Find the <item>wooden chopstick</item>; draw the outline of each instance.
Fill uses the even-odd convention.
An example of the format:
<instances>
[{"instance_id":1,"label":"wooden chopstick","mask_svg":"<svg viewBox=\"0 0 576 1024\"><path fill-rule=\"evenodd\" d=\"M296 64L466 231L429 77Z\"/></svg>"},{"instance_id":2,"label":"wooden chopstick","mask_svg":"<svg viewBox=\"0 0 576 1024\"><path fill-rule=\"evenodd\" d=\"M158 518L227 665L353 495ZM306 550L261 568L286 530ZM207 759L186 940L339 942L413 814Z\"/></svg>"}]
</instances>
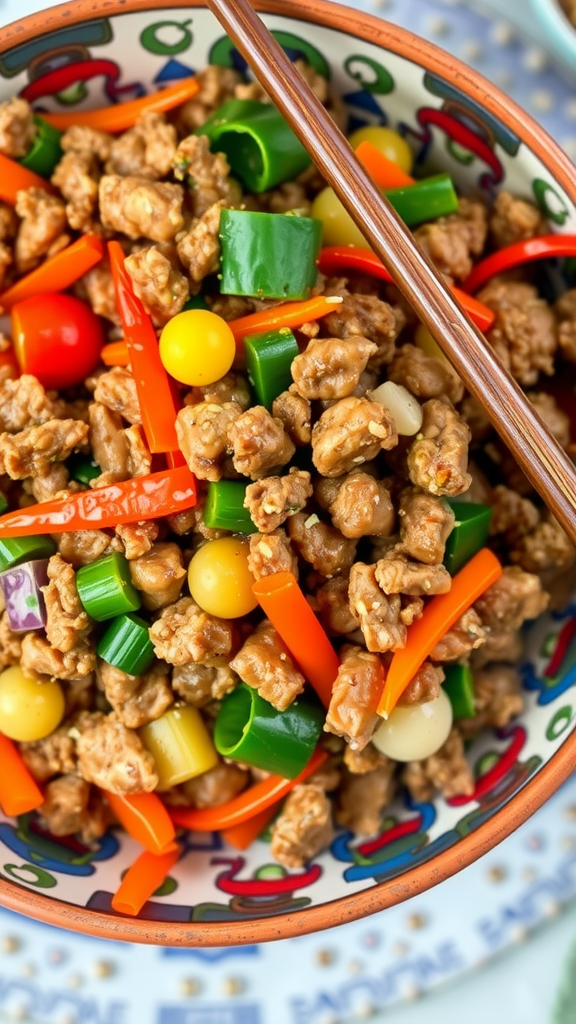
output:
<instances>
[{"instance_id":1,"label":"wooden chopstick","mask_svg":"<svg viewBox=\"0 0 576 1024\"><path fill-rule=\"evenodd\" d=\"M572 540L576 544L576 468L540 418L518 385L451 295L439 273L359 162L351 148L322 105L247 0L206 0L207 4L227 32L341 201L404 295L452 363L468 389L477 400L531 482Z\"/></svg>"}]
</instances>

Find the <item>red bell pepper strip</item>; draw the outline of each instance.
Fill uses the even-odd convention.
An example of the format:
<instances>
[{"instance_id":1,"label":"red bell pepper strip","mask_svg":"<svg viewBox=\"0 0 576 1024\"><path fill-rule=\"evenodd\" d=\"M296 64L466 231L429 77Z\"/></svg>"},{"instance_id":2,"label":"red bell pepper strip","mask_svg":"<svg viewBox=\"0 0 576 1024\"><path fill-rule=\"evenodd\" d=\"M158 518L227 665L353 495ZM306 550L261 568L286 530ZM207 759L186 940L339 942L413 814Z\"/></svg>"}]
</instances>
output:
<instances>
[{"instance_id":1,"label":"red bell pepper strip","mask_svg":"<svg viewBox=\"0 0 576 1024\"><path fill-rule=\"evenodd\" d=\"M147 112L162 113L175 108L193 97L200 90L200 83L190 76L174 85L138 99L117 104L95 110L81 111L75 110L69 113L42 113L43 120L63 132L76 125L83 125L102 131L112 133L124 131L133 126L142 113Z\"/></svg>"},{"instance_id":2,"label":"red bell pepper strip","mask_svg":"<svg viewBox=\"0 0 576 1024\"><path fill-rule=\"evenodd\" d=\"M69 531L113 528L117 525L155 519L187 510L196 504L196 493L195 478L186 465L77 493L63 499L55 499L0 516L0 538L10 538L41 534L65 533Z\"/></svg>"},{"instance_id":3,"label":"red bell pepper strip","mask_svg":"<svg viewBox=\"0 0 576 1024\"><path fill-rule=\"evenodd\" d=\"M7 311L17 303L40 294L63 292L102 259L104 254L104 243L97 235L85 234L25 276L0 295L0 307Z\"/></svg>"},{"instance_id":4,"label":"red bell pepper strip","mask_svg":"<svg viewBox=\"0 0 576 1024\"><path fill-rule=\"evenodd\" d=\"M44 802L44 797L36 782L24 762L15 744L4 735L0 733L0 807L5 814L10 817L17 817L22 814L35 810Z\"/></svg>"},{"instance_id":5,"label":"red bell pepper strip","mask_svg":"<svg viewBox=\"0 0 576 1024\"><path fill-rule=\"evenodd\" d=\"M216 807L199 809L193 808L169 808L169 813L175 825L198 831L214 831L225 830L249 820L286 796L295 786L304 781L322 765L328 756L326 751L318 747L301 773L294 779L287 779L277 775L271 775L252 786L227 802Z\"/></svg>"},{"instance_id":6,"label":"red bell pepper strip","mask_svg":"<svg viewBox=\"0 0 576 1024\"><path fill-rule=\"evenodd\" d=\"M0 153L0 200L14 207L18 191L25 191L31 188L41 189L52 194L56 189L45 179L23 166L19 163Z\"/></svg>"},{"instance_id":7,"label":"red bell pepper strip","mask_svg":"<svg viewBox=\"0 0 576 1024\"><path fill-rule=\"evenodd\" d=\"M461 287L467 292L474 293L492 277L514 267L540 259L559 257L576 257L576 235L551 234L532 238L512 244L492 254L476 264L468 277Z\"/></svg>"},{"instance_id":8,"label":"red bell pepper strip","mask_svg":"<svg viewBox=\"0 0 576 1024\"><path fill-rule=\"evenodd\" d=\"M127 871L111 901L112 908L117 912L130 916L137 916L141 909L163 883L180 857L181 849L176 844L174 848L157 855L146 851L140 855Z\"/></svg>"},{"instance_id":9,"label":"red bell pepper strip","mask_svg":"<svg viewBox=\"0 0 576 1024\"><path fill-rule=\"evenodd\" d=\"M150 451L154 453L174 451L179 448L175 425L177 410L168 376L160 358L158 341L150 316L146 313L140 300L135 294L130 277L125 268L125 256L118 242L112 241L107 244L118 309L128 348L129 358L134 375L142 419L143 428Z\"/></svg>"},{"instance_id":10,"label":"red bell pepper strip","mask_svg":"<svg viewBox=\"0 0 576 1024\"><path fill-rule=\"evenodd\" d=\"M416 183L415 179L387 157L369 141L364 141L357 146L355 151L357 157L378 187L386 190L398 188L403 188Z\"/></svg>"},{"instance_id":11,"label":"red bell pepper strip","mask_svg":"<svg viewBox=\"0 0 576 1024\"><path fill-rule=\"evenodd\" d=\"M350 246L334 246L321 249L317 265L320 271L328 275L341 273L342 271L349 270L373 276L388 282L393 282L392 277L386 269L379 258L372 251ZM466 311L471 320L483 331L488 330L495 321L495 313L483 303L456 287L451 286L450 290Z\"/></svg>"}]
</instances>

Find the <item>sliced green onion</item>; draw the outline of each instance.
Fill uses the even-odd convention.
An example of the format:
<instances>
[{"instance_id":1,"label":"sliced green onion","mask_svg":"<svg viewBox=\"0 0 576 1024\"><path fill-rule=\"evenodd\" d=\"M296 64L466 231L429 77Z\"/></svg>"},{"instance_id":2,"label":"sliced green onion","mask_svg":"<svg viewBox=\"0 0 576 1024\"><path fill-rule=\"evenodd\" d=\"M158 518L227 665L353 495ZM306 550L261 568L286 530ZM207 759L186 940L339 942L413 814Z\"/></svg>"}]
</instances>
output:
<instances>
[{"instance_id":1,"label":"sliced green onion","mask_svg":"<svg viewBox=\"0 0 576 1024\"><path fill-rule=\"evenodd\" d=\"M190 297L183 306L181 312L195 309L208 310L209 308L203 295L201 293Z\"/></svg>"},{"instance_id":2,"label":"sliced green onion","mask_svg":"<svg viewBox=\"0 0 576 1024\"><path fill-rule=\"evenodd\" d=\"M260 298L305 299L309 297L317 277L316 261L319 253L323 229L322 222L313 218L238 210L222 209L220 220L221 266L220 293L249 296Z\"/></svg>"},{"instance_id":3,"label":"sliced green onion","mask_svg":"<svg viewBox=\"0 0 576 1024\"><path fill-rule=\"evenodd\" d=\"M100 467L91 457L80 454L75 454L70 457L66 463L71 478L77 482L89 487L92 480L101 475L102 471Z\"/></svg>"},{"instance_id":4,"label":"sliced green onion","mask_svg":"<svg viewBox=\"0 0 576 1024\"><path fill-rule=\"evenodd\" d=\"M28 169L45 178L49 179L63 154L60 142L62 133L39 116L34 116L34 121L37 127L37 133L27 153L18 162Z\"/></svg>"},{"instance_id":5,"label":"sliced green onion","mask_svg":"<svg viewBox=\"0 0 576 1024\"><path fill-rule=\"evenodd\" d=\"M447 540L445 549L444 564L448 571L453 576L481 549L486 546L492 511L490 506L462 501L447 500L455 515L455 525Z\"/></svg>"},{"instance_id":6,"label":"sliced green onion","mask_svg":"<svg viewBox=\"0 0 576 1024\"><path fill-rule=\"evenodd\" d=\"M251 100L230 100L225 103L197 130L197 134L208 135L213 152L224 152L235 177L241 179L249 191L259 193L294 178L310 164L311 158L276 107L272 104Z\"/></svg>"},{"instance_id":7,"label":"sliced green onion","mask_svg":"<svg viewBox=\"0 0 576 1024\"><path fill-rule=\"evenodd\" d=\"M476 716L476 710L474 696L474 683L472 670L469 665L459 664L445 665L446 676L443 686L452 706L454 719L458 720L472 718Z\"/></svg>"},{"instance_id":8,"label":"sliced green onion","mask_svg":"<svg viewBox=\"0 0 576 1024\"><path fill-rule=\"evenodd\" d=\"M385 195L401 218L409 227L455 212L458 208L458 199L452 180L448 174L439 174L421 180L412 185L401 188L386 190Z\"/></svg>"},{"instance_id":9,"label":"sliced green onion","mask_svg":"<svg viewBox=\"0 0 576 1024\"><path fill-rule=\"evenodd\" d=\"M257 690L241 682L223 701L216 720L214 738L215 747L221 755L290 779L296 777L308 762L320 738L325 718L325 709L308 698L300 697L284 711L279 711L261 697Z\"/></svg>"},{"instance_id":10,"label":"sliced green onion","mask_svg":"<svg viewBox=\"0 0 576 1024\"><path fill-rule=\"evenodd\" d=\"M154 648L150 639L148 623L138 616L133 614L124 614L114 619L100 639L97 645L97 654L103 660L130 675L137 676L147 671L154 659Z\"/></svg>"},{"instance_id":11,"label":"sliced green onion","mask_svg":"<svg viewBox=\"0 0 576 1024\"><path fill-rule=\"evenodd\" d=\"M254 389L258 403L270 409L275 398L288 388L292 382L291 367L292 361L300 352L293 332L288 328L281 328L266 333L247 336L244 340L245 347L248 378Z\"/></svg>"},{"instance_id":12,"label":"sliced green onion","mask_svg":"<svg viewBox=\"0 0 576 1024\"><path fill-rule=\"evenodd\" d=\"M56 545L50 536L27 536L19 538L0 539L0 572L26 561L48 558L56 552Z\"/></svg>"},{"instance_id":13,"label":"sliced green onion","mask_svg":"<svg viewBox=\"0 0 576 1024\"><path fill-rule=\"evenodd\" d=\"M204 510L204 524L213 529L223 529L238 533L253 533L258 531L251 518L249 511L243 505L246 492L246 484L241 481L220 480L208 484L206 500Z\"/></svg>"},{"instance_id":14,"label":"sliced green onion","mask_svg":"<svg viewBox=\"0 0 576 1024\"><path fill-rule=\"evenodd\" d=\"M79 597L86 612L97 621L104 621L122 614L138 610L141 604L140 595L131 582L128 562L124 556L118 552L113 553L79 569L76 578Z\"/></svg>"}]
</instances>

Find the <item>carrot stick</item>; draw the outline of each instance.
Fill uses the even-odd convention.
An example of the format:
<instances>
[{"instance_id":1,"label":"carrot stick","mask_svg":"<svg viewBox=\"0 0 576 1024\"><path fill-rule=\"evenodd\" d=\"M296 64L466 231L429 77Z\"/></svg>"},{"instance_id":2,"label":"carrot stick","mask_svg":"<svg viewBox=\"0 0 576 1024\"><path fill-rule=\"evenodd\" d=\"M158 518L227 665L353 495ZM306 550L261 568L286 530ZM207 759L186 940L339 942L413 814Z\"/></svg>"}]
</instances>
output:
<instances>
[{"instance_id":1,"label":"carrot stick","mask_svg":"<svg viewBox=\"0 0 576 1024\"><path fill-rule=\"evenodd\" d=\"M164 804L155 793L141 793L130 795L120 795L103 791L105 797L114 814L126 832L152 854L161 854L175 839L175 830Z\"/></svg>"},{"instance_id":2,"label":"carrot stick","mask_svg":"<svg viewBox=\"0 0 576 1024\"><path fill-rule=\"evenodd\" d=\"M133 289L132 282L124 264L125 256L118 242L112 241L107 245L118 308L128 348L129 358L134 374L145 436L151 452L158 453L179 450L179 445L175 425L177 410L167 373L160 359L158 340L151 320Z\"/></svg>"},{"instance_id":3,"label":"carrot stick","mask_svg":"<svg viewBox=\"0 0 576 1024\"><path fill-rule=\"evenodd\" d=\"M104 346L101 350L100 357L105 366L128 366L130 362L127 343L123 340L109 343Z\"/></svg>"},{"instance_id":4,"label":"carrot stick","mask_svg":"<svg viewBox=\"0 0 576 1024\"><path fill-rule=\"evenodd\" d=\"M98 236L86 234L49 259L18 281L0 296L0 306L5 310L11 309L15 304L38 294L60 292L65 290L102 259L104 252L104 243Z\"/></svg>"},{"instance_id":5,"label":"carrot stick","mask_svg":"<svg viewBox=\"0 0 576 1024\"><path fill-rule=\"evenodd\" d=\"M342 303L342 298L337 296L318 296L308 300L293 302L275 306L269 309L248 315L228 322L238 344L242 344L242 339L250 334L263 333L274 329L286 327L295 328L333 312Z\"/></svg>"},{"instance_id":6,"label":"carrot stick","mask_svg":"<svg viewBox=\"0 0 576 1024\"><path fill-rule=\"evenodd\" d=\"M199 91L199 84L195 78L187 78L175 85L139 99L89 111L73 111L69 113L42 113L43 119L58 130L65 131L72 126L81 125L109 133L121 132L133 126L142 113L147 112L161 113L169 111L190 99Z\"/></svg>"},{"instance_id":7,"label":"carrot stick","mask_svg":"<svg viewBox=\"0 0 576 1024\"><path fill-rule=\"evenodd\" d=\"M300 302L293 302L276 306L268 310L249 315L227 322L236 339L238 349L243 350L243 338L253 333L263 333L269 330L284 327L297 328L303 324L334 311L343 300L338 296L327 297L321 296ZM130 361L126 341L118 341L104 346L101 353L102 362L110 366L116 365L123 366L128 365Z\"/></svg>"},{"instance_id":8,"label":"carrot stick","mask_svg":"<svg viewBox=\"0 0 576 1024\"><path fill-rule=\"evenodd\" d=\"M279 572L260 579L253 584L252 589L265 614L279 634L304 675L314 688L325 706L329 705L334 681L339 667L339 659L324 630L307 601L293 574L289 572Z\"/></svg>"},{"instance_id":9,"label":"carrot stick","mask_svg":"<svg viewBox=\"0 0 576 1024\"><path fill-rule=\"evenodd\" d=\"M193 808L170 808L169 813L175 825L198 831L218 831L227 830L243 823L279 802L297 785L304 781L322 765L328 756L326 751L318 747L303 770L296 778L291 780L277 775L271 775L241 793L226 803L216 807L199 809Z\"/></svg>"},{"instance_id":10,"label":"carrot stick","mask_svg":"<svg viewBox=\"0 0 576 1024\"><path fill-rule=\"evenodd\" d=\"M36 809L44 802L44 796L24 762L15 744L5 736L0 733L0 807L5 814L10 817L16 817Z\"/></svg>"},{"instance_id":11,"label":"carrot stick","mask_svg":"<svg viewBox=\"0 0 576 1024\"><path fill-rule=\"evenodd\" d=\"M156 855L146 851L137 858L127 871L111 901L112 908L119 913L131 916L137 916L141 909L163 883L180 856L181 849L176 845L172 850Z\"/></svg>"},{"instance_id":12,"label":"carrot stick","mask_svg":"<svg viewBox=\"0 0 576 1024\"><path fill-rule=\"evenodd\" d=\"M48 181L0 152L0 200L14 206L18 191L25 191L31 188L41 189L53 194L55 190Z\"/></svg>"},{"instance_id":13,"label":"carrot stick","mask_svg":"<svg viewBox=\"0 0 576 1024\"><path fill-rule=\"evenodd\" d=\"M363 141L356 149L356 155L377 186L383 189L401 188L414 184L416 180L386 156L369 141Z\"/></svg>"},{"instance_id":14,"label":"carrot stick","mask_svg":"<svg viewBox=\"0 0 576 1024\"><path fill-rule=\"evenodd\" d=\"M502 566L494 554L487 548L483 548L455 575L449 592L432 598L426 606L420 619L416 620L409 629L406 646L394 652L378 708L378 714L387 719L410 681L433 649L457 620L502 574Z\"/></svg>"},{"instance_id":15,"label":"carrot stick","mask_svg":"<svg viewBox=\"0 0 576 1024\"><path fill-rule=\"evenodd\" d=\"M393 278L377 255L371 251L351 246L333 246L323 248L319 254L318 267L321 272L329 275L338 274L346 270L350 270L376 277L388 282L393 282ZM495 321L495 314L491 309L479 300L454 286L449 286L453 296L458 300L469 316L483 332L487 331Z\"/></svg>"},{"instance_id":16,"label":"carrot stick","mask_svg":"<svg viewBox=\"0 0 576 1024\"><path fill-rule=\"evenodd\" d=\"M221 831L221 836L227 843L240 850L245 850L252 844L264 830L273 818L277 812L279 807L279 803L267 807L246 821L228 828Z\"/></svg>"}]
</instances>

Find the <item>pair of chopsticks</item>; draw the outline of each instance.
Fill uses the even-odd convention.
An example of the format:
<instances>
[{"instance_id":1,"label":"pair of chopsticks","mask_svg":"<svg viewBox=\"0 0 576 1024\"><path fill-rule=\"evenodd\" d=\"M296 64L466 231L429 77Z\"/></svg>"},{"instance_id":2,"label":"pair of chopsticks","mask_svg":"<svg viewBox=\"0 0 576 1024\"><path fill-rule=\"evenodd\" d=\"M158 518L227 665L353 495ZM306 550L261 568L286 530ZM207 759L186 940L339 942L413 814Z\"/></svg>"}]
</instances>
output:
<instances>
[{"instance_id":1,"label":"pair of chopsticks","mask_svg":"<svg viewBox=\"0 0 576 1024\"><path fill-rule=\"evenodd\" d=\"M526 475L572 540L576 544L576 468L547 428L510 374L506 371L479 331L466 316L447 288L438 272L394 210L361 165L347 141L247 0L206 0L207 4L227 32L341 201L404 295L445 353L471 393L478 401Z\"/></svg>"}]
</instances>

